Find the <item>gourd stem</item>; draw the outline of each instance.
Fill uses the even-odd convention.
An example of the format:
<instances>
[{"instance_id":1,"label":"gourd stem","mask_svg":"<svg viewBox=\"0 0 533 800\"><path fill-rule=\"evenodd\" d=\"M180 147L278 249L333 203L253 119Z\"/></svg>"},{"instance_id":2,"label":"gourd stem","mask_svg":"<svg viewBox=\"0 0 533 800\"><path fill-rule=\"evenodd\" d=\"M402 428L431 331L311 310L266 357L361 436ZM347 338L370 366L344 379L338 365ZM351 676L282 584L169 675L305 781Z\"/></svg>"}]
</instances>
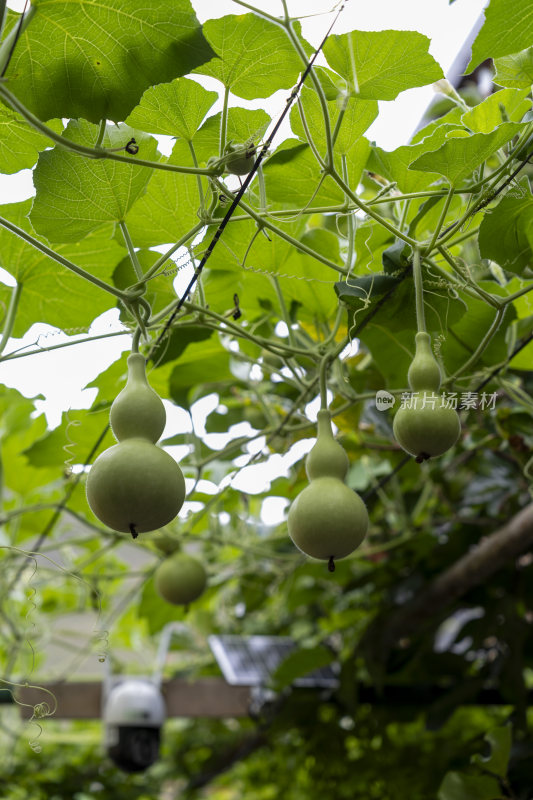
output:
<instances>
[{"instance_id":1,"label":"gourd stem","mask_svg":"<svg viewBox=\"0 0 533 800\"><path fill-rule=\"evenodd\" d=\"M438 240L441 231L444 224L447 212L448 212L451 201L454 195L454 188L452 184L449 189L448 194L445 201L436 227L435 228L432 238L425 251L425 254L429 255L433 250Z\"/></svg>"},{"instance_id":2,"label":"gourd stem","mask_svg":"<svg viewBox=\"0 0 533 800\"><path fill-rule=\"evenodd\" d=\"M105 135L106 129L106 119L101 119L98 135L94 146L96 150L101 147Z\"/></svg>"},{"instance_id":3,"label":"gourd stem","mask_svg":"<svg viewBox=\"0 0 533 800\"><path fill-rule=\"evenodd\" d=\"M143 278L143 271L138 259L126 222L122 219L119 224L130 258L133 267L136 275L136 276L140 282Z\"/></svg>"},{"instance_id":4,"label":"gourd stem","mask_svg":"<svg viewBox=\"0 0 533 800\"><path fill-rule=\"evenodd\" d=\"M278 300L280 307L282 317L287 327L290 346L295 347L294 334L291 326L291 322L290 318L277 276L273 275L272 277L272 281Z\"/></svg>"},{"instance_id":5,"label":"gourd stem","mask_svg":"<svg viewBox=\"0 0 533 800\"><path fill-rule=\"evenodd\" d=\"M227 122L228 116L228 110L229 88L228 86L225 86L224 91L223 106L220 125L219 153L221 158L223 157L226 145Z\"/></svg>"},{"instance_id":6,"label":"gourd stem","mask_svg":"<svg viewBox=\"0 0 533 800\"><path fill-rule=\"evenodd\" d=\"M347 219L348 247L346 257L346 265L347 271L346 280L348 279L355 264L354 260L355 240L355 233L354 218L352 213L347 213ZM348 184L349 179L346 155L343 154L341 158L343 180ZM345 194L345 201L348 205L349 199Z\"/></svg>"},{"instance_id":7,"label":"gourd stem","mask_svg":"<svg viewBox=\"0 0 533 800\"><path fill-rule=\"evenodd\" d=\"M420 251L416 246L413 252L413 273L415 293L417 328L418 332L426 332L426 328L424 308L423 290L423 286Z\"/></svg>"},{"instance_id":8,"label":"gourd stem","mask_svg":"<svg viewBox=\"0 0 533 800\"><path fill-rule=\"evenodd\" d=\"M327 395L327 371L330 359L329 355L325 355L321 361L319 371L319 384L320 388L321 408L327 410L328 406Z\"/></svg>"},{"instance_id":9,"label":"gourd stem","mask_svg":"<svg viewBox=\"0 0 533 800\"><path fill-rule=\"evenodd\" d=\"M138 326L133 334L131 348L131 353L139 353L139 347L141 332L140 326Z\"/></svg>"},{"instance_id":10,"label":"gourd stem","mask_svg":"<svg viewBox=\"0 0 533 800\"><path fill-rule=\"evenodd\" d=\"M197 183L200 202L200 206L199 213L201 215L205 213L205 198L203 190L201 175L197 175ZM188 144L194 166L198 169L198 161L196 155L195 149L192 141L188 139Z\"/></svg>"}]
</instances>

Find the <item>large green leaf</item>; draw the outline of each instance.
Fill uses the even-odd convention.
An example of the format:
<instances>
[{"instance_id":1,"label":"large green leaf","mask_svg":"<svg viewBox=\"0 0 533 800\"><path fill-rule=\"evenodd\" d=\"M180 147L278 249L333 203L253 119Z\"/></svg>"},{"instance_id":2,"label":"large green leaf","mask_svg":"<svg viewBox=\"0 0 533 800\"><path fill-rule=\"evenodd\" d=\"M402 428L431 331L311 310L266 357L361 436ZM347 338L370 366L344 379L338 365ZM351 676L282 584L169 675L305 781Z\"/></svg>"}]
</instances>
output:
<instances>
[{"instance_id":1,"label":"large green leaf","mask_svg":"<svg viewBox=\"0 0 533 800\"><path fill-rule=\"evenodd\" d=\"M380 100L393 100L401 91L431 83L443 77L442 69L428 52L429 38L415 31L382 30L384 31L355 31L339 35L331 35L326 42L323 49L329 65L347 81L349 86L360 98Z\"/></svg>"},{"instance_id":2,"label":"large green leaf","mask_svg":"<svg viewBox=\"0 0 533 800\"><path fill-rule=\"evenodd\" d=\"M475 133L490 133L504 121L520 122L526 113L531 107L531 101L527 99L530 89L516 89L508 88L494 93L464 114L462 118L462 123Z\"/></svg>"},{"instance_id":3,"label":"large green leaf","mask_svg":"<svg viewBox=\"0 0 533 800\"><path fill-rule=\"evenodd\" d=\"M105 223L122 221L130 207L143 192L151 176L151 171L143 167L110 160L89 160L57 146L52 150L41 153L34 175L36 195L31 214L32 224L37 232L45 236L52 242L76 242ZM156 142L153 138L123 126L107 128L104 145L110 147L124 146L133 136L140 146L140 156L153 161L157 158ZM68 125L63 135L76 143L90 145L95 142L99 128L87 122L73 120Z\"/></svg>"},{"instance_id":4,"label":"large green leaf","mask_svg":"<svg viewBox=\"0 0 533 800\"><path fill-rule=\"evenodd\" d=\"M318 192L316 191L321 175L321 170L308 145L290 139L285 141L281 147L269 159L264 169L268 200L289 206L303 207L308 206L340 205L343 201L343 193L335 184L330 176L326 176Z\"/></svg>"},{"instance_id":5,"label":"large green leaf","mask_svg":"<svg viewBox=\"0 0 533 800\"><path fill-rule=\"evenodd\" d=\"M491 749L491 753L487 758L477 754L473 757L473 763L479 764L481 768L504 778L506 777L510 758L512 742L512 729L510 725L506 725L495 729L489 732L485 738L490 745Z\"/></svg>"},{"instance_id":6,"label":"large green leaf","mask_svg":"<svg viewBox=\"0 0 533 800\"><path fill-rule=\"evenodd\" d=\"M410 169L433 173L437 172L444 176L455 186L459 184L464 180L481 164L515 136L522 127L520 123L505 122L489 133L478 133L468 136L454 136L454 130L451 135L439 149L432 152L427 152L412 162Z\"/></svg>"},{"instance_id":7,"label":"large green leaf","mask_svg":"<svg viewBox=\"0 0 533 800\"><path fill-rule=\"evenodd\" d=\"M170 83L161 83L148 89L144 93L138 106L136 106L125 122L132 127L152 133L180 137L190 141L203 121L206 115L218 97L216 92L208 91L197 82L186 78L179 78Z\"/></svg>"},{"instance_id":8,"label":"large green leaf","mask_svg":"<svg viewBox=\"0 0 533 800\"><path fill-rule=\"evenodd\" d=\"M474 42L472 49L472 58L466 70L467 74L482 61L490 57L495 58L515 53L531 46L533 38L533 12L530 0L515 0L511 3L506 0L492 0L485 10L485 22Z\"/></svg>"},{"instance_id":9,"label":"large green leaf","mask_svg":"<svg viewBox=\"0 0 533 800\"><path fill-rule=\"evenodd\" d=\"M24 168L32 167L37 160L39 152L50 146L50 140L30 126L22 116L0 104L0 171L7 174L13 174ZM57 133L61 132L63 128L62 123L58 120L52 120L47 124Z\"/></svg>"},{"instance_id":10,"label":"large green leaf","mask_svg":"<svg viewBox=\"0 0 533 800\"><path fill-rule=\"evenodd\" d=\"M486 212L480 227L479 236L479 246L482 257L492 259L509 271L519 274L532 263L533 233L533 199L527 178L524 178L500 201L496 207Z\"/></svg>"},{"instance_id":11,"label":"large green leaf","mask_svg":"<svg viewBox=\"0 0 533 800\"><path fill-rule=\"evenodd\" d=\"M457 129L457 125L449 124L434 129L427 137L414 144L401 146L392 151L386 151L376 145L372 148L368 164L368 168L391 181L396 182L400 191L407 192L414 192L426 188L438 178L438 173L436 169L423 172L413 168L412 163L420 156L440 146L445 138L446 132Z\"/></svg>"},{"instance_id":12,"label":"large green leaf","mask_svg":"<svg viewBox=\"0 0 533 800\"><path fill-rule=\"evenodd\" d=\"M234 94L249 100L270 95L278 89L288 88L295 83L302 68L302 64L287 36L278 26L261 17L251 14L231 15L208 21L203 26L204 35L218 56L194 71L217 78Z\"/></svg>"},{"instance_id":13,"label":"large green leaf","mask_svg":"<svg viewBox=\"0 0 533 800\"><path fill-rule=\"evenodd\" d=\"M213 52L205 40L189 0L162 0L147 5L143 0L131 0L126 4L120 0L40 0L35 5L35 15L18 44L6 75L9 86L24 104L43 120L58 117L83 117L93 122L103 119L124 120L148 87L184 75L213 56Z\"/></svg>"},{"instance_id":14,"label":"large green leaf","mask_svg":"<svg viewBox=\"0 0 533 800\"><path fill-rule=\"evenodd\" d=\"M177 241L198 222L199 193L197 176L191 175L177 175L171 172L159 170L152 176L145 193L140 194L127 214L126 221L135 246L149 247L161 244L169 244ZM179 140L175 144L167 163L193 166L192 159L188 144L183 140ZM207 182L203 181L204 189L207 189Z\"/></svg>"},{"instance_id":15,"label":"large green leaf","mask_svg":"<svg viewBox=\"0 0 533 800\"><path fill-rule=\"evenodd\" d=\"M63 329L86 329L97 315L115 305L115 298L81 277L70 271L5 229L0 227L0 264L18 280L23 286L14 328L14 336L20 336L36 322L45 322ZM113 270L124 254L124 250L111 238L112 230L107 226L78 242L56 246L57 252L94 275L110 283ZM35 235L26 215L29 211L31 200L23 203L0 206L0 215L29 233ZM10 290L1 286L0 296L6 304Z\"/></svg>"},{"instance_id":16,"label":"large green leaf","mask_svg":"<svg viewBox=\"0 0 533 800\"><path fill-rule=\"evenodd\" d=\"M445 777L439 790L438 796L438 800L493 800L501 796L500 786L496 778L488 776L478 775L469 775L456 772L449 772Z\"/></svg>"},{"instance_id":17,"label":"large green leaf","mask_svg":"<svg viewBox=\"0 0 533 800\"><path fill-rule=\"evenodd\" d=\"M520 52L494 59L495 74L494 79L495 83L502 86L526 89L529 89L533 81L533 46Z\"/></svg>"}]
</instances>

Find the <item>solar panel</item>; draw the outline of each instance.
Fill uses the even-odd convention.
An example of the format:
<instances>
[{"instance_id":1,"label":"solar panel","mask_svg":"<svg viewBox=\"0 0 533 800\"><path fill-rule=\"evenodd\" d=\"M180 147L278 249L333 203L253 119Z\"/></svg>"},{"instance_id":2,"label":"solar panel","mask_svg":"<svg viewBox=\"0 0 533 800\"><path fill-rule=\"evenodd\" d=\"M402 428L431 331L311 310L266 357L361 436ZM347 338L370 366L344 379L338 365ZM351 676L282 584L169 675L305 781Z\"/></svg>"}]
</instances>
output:
<instances>
[{"instance_id":1,"label":"solar panel","mask_svg":"<svg viewBox=\"0 0 533 800\"><path fill-rule=\"evenodd\" d=\"M212 651L227 682L232 685L247 686L265 686L269 684L271 676L288 655L296 649L296 643L289 637L259 636L244 637L232 635L209 635L208 641ZM292 686L311 688L337 688L339 681L336 673L331 666L325 666L295 680Z\"/></svg>"}]
</instances>

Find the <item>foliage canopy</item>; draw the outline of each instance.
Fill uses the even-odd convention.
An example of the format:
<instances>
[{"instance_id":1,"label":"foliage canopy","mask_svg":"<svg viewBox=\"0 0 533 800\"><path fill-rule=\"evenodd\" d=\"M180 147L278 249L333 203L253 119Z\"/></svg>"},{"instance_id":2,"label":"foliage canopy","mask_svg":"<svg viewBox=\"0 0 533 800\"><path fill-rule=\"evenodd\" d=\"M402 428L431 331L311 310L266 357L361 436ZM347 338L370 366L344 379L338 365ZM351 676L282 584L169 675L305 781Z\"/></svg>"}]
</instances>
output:
<instances>
[{"instance_id":1,"label":"foliage canopy","mask_svg":"<svg viewBox=\"0 0 533 800\"><path fill-rule=\"evenodd\" d=\"M85 332L100 314L119 307L120 325L149 359L151 386L191 417L162 442L179 454L189 493L183 512L164 530L206 565L209 589L186 611L164 603L154 588L153 573L163 557L154 544L158 534L142 534L136 542L101 525L87 506L84 484L89 463L114 441L106 426L110 404L125 382L127 351L89 385L98 391L92 408L65 412L60 425L51 431L31 400L0 384L2 479L0 609L2 675L5 687L98 673L100 651L121 671L149 671L158 634L173 619L189 626L172 658L174 674L218 674L205 642L209 632L289 634L299 651L278 673L280 687L327 660L341 663L340 690L328 698L294 692L265 720L169 722L163 760L145 776L123 778L98 752L99 725L42 721L41 753L31 751L14 707L3 712L3 798L20 798L245 797L397 798L459 800L531 797L533 745L526 712L533 657L529 632L533 621L531 521L523 526L523 544L507 559L455 586L455 594L416 618L408 610L462 559L532 501L533 203L530 189L532 37L529 3L490 0L469 68L495 56L497 92L471 106L447 83L421 32L388 30L330 35L322 48L327 65L314 67L297 96L290 95L314 50L281 0L279 17L234 0L241 13L199 23L189 1L37 0L22 19L1 1L0 170L6 175L33 168L35 198L0 207L0 264L16 285L0 285L3 320L0 361L27 356L7 346L38 323ZM333 573L297 552L287 535L286 521L268 525L269 498L291 502L307 484L303 455L313 445L317 399L331 408L338 437L351 460L347 483L367 501L371 524L365 543ZM418 329L431 333L447 396L461 403L462 438L452 450L421 465L404 455L392 434L393 411L376 408L376 391L386 391L399 407ZM448 110L417 132L409 144L387 152L365 137L382 101L439 80ZM290 102L291 137L272 143L200 274L198 267L241 183L224 171L228 144L260 148L274 122L266 111L239 105L283 89L278 113ZM267 461L276 475L251 491L242 489L241 472L258 476ZM501 708L473 703L487 687L499 693ZM174 286L197 274L186 299ZM385 702L389 691L406 692L406 703ZM376 689L374 706L358 700L370 686ZM219 93L202 86L202 75L218 80ZM171 154L164 155L161 137L173 137ZM69 345L83 356L85 346L73 338ZM202 428L198 408L208 409Z\"/></svg>"}]
</instances>

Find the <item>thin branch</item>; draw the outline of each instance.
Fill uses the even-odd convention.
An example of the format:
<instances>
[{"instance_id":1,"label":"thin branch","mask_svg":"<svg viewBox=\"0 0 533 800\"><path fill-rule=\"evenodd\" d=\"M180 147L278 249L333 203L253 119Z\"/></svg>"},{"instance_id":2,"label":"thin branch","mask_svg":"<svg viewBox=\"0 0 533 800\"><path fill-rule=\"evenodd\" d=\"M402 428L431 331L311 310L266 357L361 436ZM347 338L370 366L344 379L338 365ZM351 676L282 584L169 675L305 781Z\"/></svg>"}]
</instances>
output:
<instances>
[{"instance_id":1,"label":"thin branch","mask_svg":"<svg viewBox=\"0 0 533 800\"><path fill-rule=\"evenodd\" d=\"M412 600L391 615L385 624L372 631L371 636L376 639L376 644L381 660L387 657L390 650L399 639L417 632L427 624L433 621L446 609L470 590L485 581L533 545L533 503L520 511L505 525L480 541L478 545L469 551L434 580Z\"/></svg>"}]
</instances>

